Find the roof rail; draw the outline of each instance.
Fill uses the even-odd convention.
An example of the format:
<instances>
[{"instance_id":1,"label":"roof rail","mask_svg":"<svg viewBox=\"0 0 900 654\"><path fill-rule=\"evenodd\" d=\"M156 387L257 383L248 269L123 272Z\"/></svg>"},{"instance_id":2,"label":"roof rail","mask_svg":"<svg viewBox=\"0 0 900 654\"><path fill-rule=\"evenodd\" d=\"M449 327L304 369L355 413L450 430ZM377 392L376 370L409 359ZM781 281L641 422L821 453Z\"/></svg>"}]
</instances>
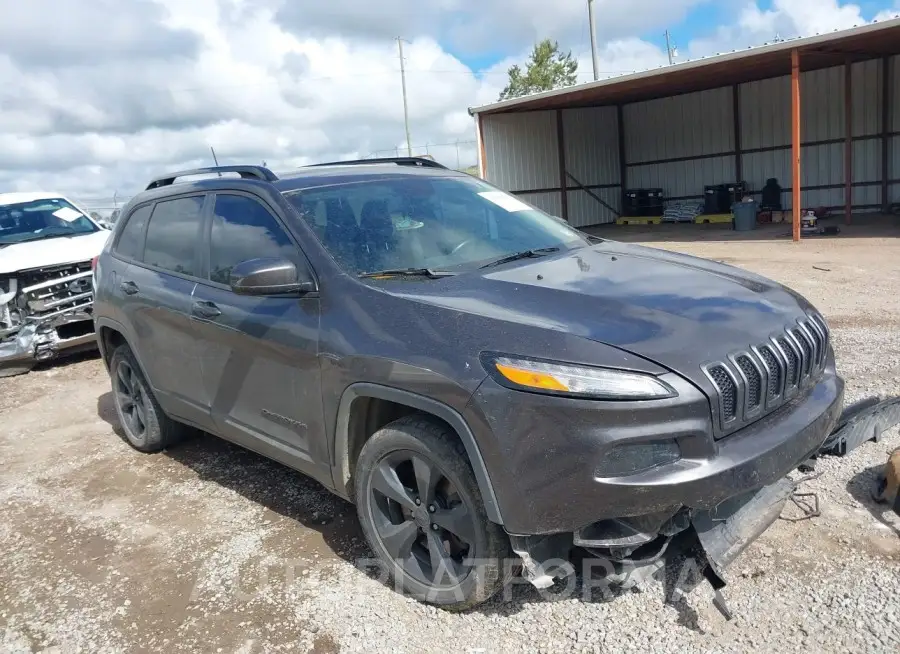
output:
<instances>
[{"instance_id":1,"label":"roof rail","mask_svg":"<svg viewBox=\"0 0 900 654\"><path fill-rule=\"evenodd\" d=\"M448 168L430 158L420 157L390 157L388 158L379 158L339 161L325 163L313 164L307 167L334 166L367 165L392 163L401 166L405 166L428 167L442 169Z\"/></svg>"},{"instance_id":2,"label":"roof rail","mask_svg":"<svg viewBox=\"0 0 900 654\"><path fill-rule=\"evenodd\" d=\"M173 184L177 178L198 175L229 173L238 173L242 179L254 179L271 182L277 181L278 177L266 167L253 165L231 165L200 168L175 172L153 179L145 189L149 190Z\"/></svg>"}]
</instances>

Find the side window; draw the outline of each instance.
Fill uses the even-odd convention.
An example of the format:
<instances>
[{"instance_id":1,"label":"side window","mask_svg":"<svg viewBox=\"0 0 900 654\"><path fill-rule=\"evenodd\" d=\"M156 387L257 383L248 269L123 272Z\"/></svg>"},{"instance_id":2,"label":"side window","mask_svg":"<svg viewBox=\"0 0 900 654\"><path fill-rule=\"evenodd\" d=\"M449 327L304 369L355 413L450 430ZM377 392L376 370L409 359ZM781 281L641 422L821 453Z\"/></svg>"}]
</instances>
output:
<instances>
[{"instance_id":1,"label":"side window","mask_svg":"<svg viewBox=\"0 0 900 654\"><path fill-rule=\"evenodd\" d=\"M150 217L152 209L152 205L146 205L136 209L128 218L122 229L115 248L115 252L122 257L135 260L140 260L142 255L144 230L147 222Z\"/></svg>"},{"instance_id":2,"label":"side window","mask_svg":"<svg viewBox=\"0 0 900 654\"><path fill-rule=\"evenodd\" d=\"M158 202L154 208L147 232L143 261L148 264L185 275L196 276L195 257L199 241L199 231L204 195Z\"/></svg>"},{"instance_id":3,"label":"side window","mask_svg":"<svg viewBox=\"0 0 900 654\"><path fill-rule=\"evenodd\" d=\"M235 195L217 194L210 236L210 269L209 279L214 282L228 285L232 267L244 261L256 258L279 257L297 261L297 255L295 247L274 216L259 202L248 197Z\"/></svg>"}]
</instances>

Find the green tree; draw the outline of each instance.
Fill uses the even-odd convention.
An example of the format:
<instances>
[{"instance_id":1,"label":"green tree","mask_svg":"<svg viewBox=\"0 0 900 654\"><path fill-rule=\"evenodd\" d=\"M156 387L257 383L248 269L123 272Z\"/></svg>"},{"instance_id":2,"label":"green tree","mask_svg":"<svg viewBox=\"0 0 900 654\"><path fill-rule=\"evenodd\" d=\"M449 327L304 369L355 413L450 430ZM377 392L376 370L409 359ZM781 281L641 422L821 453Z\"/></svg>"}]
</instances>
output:
<instances>
[{"instance_id":1,"label":"green tree","mask_svg":"<svg viewBox=\"0 0 900 654\"><path fill-rule=\"evenodd\" d=\"M571 52L561 53L557 42L546 39L535 45L527 63L524 75L519 65L514 65L508 69L509 81L507 85L500 94L499 100L512 99L530 94L574 85L577 81L577 61L572 57Z\"/></svg>"}]
</instances>

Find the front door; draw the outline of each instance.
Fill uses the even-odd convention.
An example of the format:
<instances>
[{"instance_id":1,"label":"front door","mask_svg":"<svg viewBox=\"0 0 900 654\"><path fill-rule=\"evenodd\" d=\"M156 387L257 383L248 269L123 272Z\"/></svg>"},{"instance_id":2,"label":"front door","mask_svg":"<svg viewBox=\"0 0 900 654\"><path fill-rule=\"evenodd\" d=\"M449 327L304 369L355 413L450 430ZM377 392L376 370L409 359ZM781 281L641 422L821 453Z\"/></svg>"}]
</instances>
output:
<instances>
[{"instance_id":1,"label":"front door","mask_svg":"<svg viewBox=\"0 0 900 654\"><path fill-rule=\"evenodd\" d=\"M204 280L194 289L191 311L196 333L205 398L220 435L323 480L330 480L329 458L323 419L318 358L319 302L317 297L287 296L256 297L235 295L228 285L231 268L244 260L263 257L283 257L306 266L301 252L272 210L255 197L236 193L217 193L207 228L208 257Z\"/></svg>"}]
</instances>

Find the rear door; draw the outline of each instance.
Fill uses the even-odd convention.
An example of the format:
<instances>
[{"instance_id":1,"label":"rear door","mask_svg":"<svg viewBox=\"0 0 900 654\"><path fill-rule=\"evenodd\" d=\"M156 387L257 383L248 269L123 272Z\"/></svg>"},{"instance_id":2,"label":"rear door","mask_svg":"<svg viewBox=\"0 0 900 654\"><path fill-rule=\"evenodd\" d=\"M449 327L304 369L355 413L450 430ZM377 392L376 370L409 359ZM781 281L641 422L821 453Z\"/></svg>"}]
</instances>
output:
<instances>
[{"instance_id":1,"label":"rear door","mask_svg":"<svg viewBox=\"0 0 900 654\"><path fill-rule=\"evenodd\" d=\"M319 299L315 296L241 296L233 293L228 285L231 268L242 261L263 257L285 257L302 266L309 264L273 209L254 196L235 192L217 192L205 232L205 277L193 292L192 319L197 335L204 396L220 435L314 476L330 480L321 395L318 356L319 326Z\"/></svg>"},{"instance_id":2,"label":"rear door","mask_svg":"<svg viewBox=\"0 0 900 654\"><path fill-rule=\"evenodd\" d=\"M114 255L128 263L116 280L121 300L121 317L132 336L131 345L145 372L159 402L167 413L205 429L212 427L207 407L202 400L202 382L195 347L195 336L190 319L191 299L202 263L200 246L204 204L208 197L203 193L183 196L155 203L150 212L139 209L129 219L113 251Z\"/></svg>"}]
</instances>

